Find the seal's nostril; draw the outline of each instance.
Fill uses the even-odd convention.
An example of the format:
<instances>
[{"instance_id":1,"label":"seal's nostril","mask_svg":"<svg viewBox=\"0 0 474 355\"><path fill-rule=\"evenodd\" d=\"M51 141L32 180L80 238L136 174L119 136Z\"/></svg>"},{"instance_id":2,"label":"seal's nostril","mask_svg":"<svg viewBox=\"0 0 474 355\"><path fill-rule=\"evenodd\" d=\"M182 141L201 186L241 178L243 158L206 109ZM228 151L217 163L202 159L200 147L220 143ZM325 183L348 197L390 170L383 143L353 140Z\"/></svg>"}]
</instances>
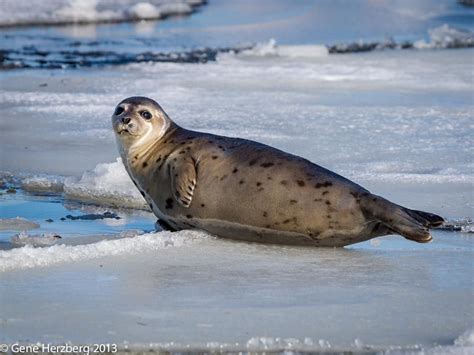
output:
<instances>
[{"instance_id":1,"label":"seal's nostril","mask_svg":"<svg viewBox=\"0 0 474 355\"><path fill-rule=\"evenodd\" d=\"M131 120L131 118L129 117L124 117L123 116L122 121L124 124L128 124Z\"/></svg>"}]
</instances>

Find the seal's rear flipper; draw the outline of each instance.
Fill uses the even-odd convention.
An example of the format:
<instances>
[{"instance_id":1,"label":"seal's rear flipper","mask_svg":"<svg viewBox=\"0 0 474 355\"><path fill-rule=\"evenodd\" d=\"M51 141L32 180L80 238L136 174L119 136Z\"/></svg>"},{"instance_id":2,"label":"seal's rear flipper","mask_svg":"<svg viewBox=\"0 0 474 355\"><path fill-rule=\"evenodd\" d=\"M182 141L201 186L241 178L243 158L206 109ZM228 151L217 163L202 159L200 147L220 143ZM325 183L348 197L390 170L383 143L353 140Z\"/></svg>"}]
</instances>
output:
<instances>
[{"instance_id":1,"label":"seal's rear flipper","mask_svg":"<svg viewBox=\"0 0 474 355\"><path fill-rule=\"evenodd\" d=\"M414 210L412 210L405 208L404 211L428 228L437 227L441 226L444 222L444 219L438 215L422 211Z\"/></svg>"},{"instance_id":2,"label":"seal's rear flipper","mask_svg":"<svg viewBox=\"0 0 474 355\"><path fill-rule=\"evenodd\" d=\"M431 213L409 209L395 204L378 196L366 193L361 196L360 202L364 212L376 218L388 228L389 230L401 235L410 240L422 243L430 242L432 239L428 229L439 226L445 221L442 217Z\"/></svg>"}]
</instances>

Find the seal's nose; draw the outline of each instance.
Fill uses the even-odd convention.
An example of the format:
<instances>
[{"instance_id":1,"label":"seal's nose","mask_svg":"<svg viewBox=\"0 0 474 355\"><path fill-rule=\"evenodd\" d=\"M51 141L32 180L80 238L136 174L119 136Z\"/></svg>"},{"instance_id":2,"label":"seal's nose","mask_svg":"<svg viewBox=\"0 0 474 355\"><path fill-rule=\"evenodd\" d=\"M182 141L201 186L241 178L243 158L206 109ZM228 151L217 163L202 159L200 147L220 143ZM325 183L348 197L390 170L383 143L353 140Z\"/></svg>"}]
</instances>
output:
<instances>
[{"instance_id":1,"label":"seal's nose","mask_svg":"<svg viewBox=\"0 0 474 355\"><path fill-rule=\"evenodd\" d=\"M122 118L122 122L123 124L127 124L130 123L131 119L130 117L126 116Z\"/></svg>"}]
</instances>

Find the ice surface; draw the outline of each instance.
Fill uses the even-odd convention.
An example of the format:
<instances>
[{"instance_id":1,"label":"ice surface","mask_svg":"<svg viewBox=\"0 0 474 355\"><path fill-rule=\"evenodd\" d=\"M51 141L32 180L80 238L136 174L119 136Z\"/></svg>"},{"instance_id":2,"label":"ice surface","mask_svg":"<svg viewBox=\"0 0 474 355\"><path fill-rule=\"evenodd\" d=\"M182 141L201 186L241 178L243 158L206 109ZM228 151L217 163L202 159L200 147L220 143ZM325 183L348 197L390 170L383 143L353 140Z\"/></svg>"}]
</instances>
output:
<instances>
[{"instance_id":1,"label":"ice surface","mask_svg":"<svg viewBox=\"0 0 474 355\"><path fill-rule=\"evenodd\" d=\"M24 247L0 253L2 270L0 286L1 302L10 306L2 308L0 341L58 342L91 343L98 341L118 342L120 346L161 348L182 349L234 347L242 350L287 349L382 349L427 351L437 346L472 347L461 334L473 327L472 270L473 240L454 233L434 231L434 241L428 245L415 244L397 237L383 237L377 246L366 243L348 249L323 249L273 246L242 243L207 237L199 232L160 233L119 240L109 240L76 247L58 245L41 248ZM55 322L55 314L69 314L68 322Z\"/></svg>"},{"instance_id":2,"label":"ice surface","mask_svg":"<svg viewBox=\"0 0 474 355\"><path fill-rule=\"evenodd\" d=\"M58 242L61 238L59 235L51 233L41 235L33 234L31 235L25 232L22 232L10 238L12 243L18 245L43 246L47 246L52 245Z\"/></svg>"},{"instance_id":3,"label":"ice surface","mask_svg":"<svg viewBox=\"0 0 474 355\"><path fill-rule=\"evenodd\" d=\"M41 191L50 192L62 192L64 187L64 177L59 176L47 175L36 174L36 175L29 176L21 179L21 184L23 189L27 191L33 191L37 192Z\"/></svg>"},{"instance_id":4,"label":"ice surface","mask_svg":"<svg viewBox=\"0 0 474 355\"><path fill-rule=\"evenodd\" d=\"M442 25L442 26L429 30L430 39L428 43L422 40L414 43L415 48L421 49L446 48L457 48L470 47L474 46L474 33L453 28L446 24Z\"/></svg>"},{"instance_id":5,"label":"ice surface","mask_svg":"<svg viewBox=\"0 0 474 355\"><path fill-rule=\"evenodd\" d=\"M87 202L139 207L143 204L117 158L117 150L109 122L114 106L126 96L144 95L156 98L175 121L186 128L257 140L304 157L344 175L401 205L434 212L472 228L473 209L473 149L472 50L385 51L353 55L328 55L315 44L380 40L391 34L397 43L422 38L428 30L449 23L445 31L451 39L453 23L465 23L461 28L472 28L470 12L460 13L454 1L388 1L332 2L257 1L251 6L215 0L202 11L181 21L72 28L8 30L1 38L16 51L33 43L40 49L66 46L68 53L119 49L131 55L147 50L231 46L245 38L262 44L247 53L218 56L216 62L200 65L144 63L88 70L33 70L3 71L0 80L1 169L10 172L12 186L22 186L30 192L0 195L0 218L21 217L40 225L35 234L57 233L63 237L56 245L39 247L11 245L11 230L0 234L0 342L91 343L115 342L125 349L214 349L302 351L349 350L423 354L472 353L474 241L470 232L433 230L434 242L422 246L393 235L341 249L315 249L239 243L210 237L201 232L151 233L136 237L141 231L151 232L156 218L146 211L113 209L122 219L70 220L64 216L106 212L108 208L65 202L62 196ZM98 3L88 14L103 16L109 9ZM134 4L125 1L111 10L126 11ZM49 17L52 13L41 7L57 3L44 1L37 9ZM22 240L33 241L38 237L29 234ZM56 190L56 195L35 193ZM73 8L74 2L57 8ZM15 6L32 6L18 1Z\"/></svg>"},{"instance_id":6,"label":"ice surface","mask_svg":"<svg viewBox=\"0 0 474 355\"><path fill-rule=\"evenodd\" d=\"M14 0L2 0L2 11L0 15L0 26L60 24L77 23L89 23L125 21L147 19L158 19L173 15L186 15L192 12L194 6L202 5L205 1L195 0L150 0L146 2L138 0L123 0L119 1L109 0L56 0L40 1L36 2L34 7L29 6L29 2Z\"/></svg>"},{"instance_id":7,"label":"ice surface","mask_svg":"<svg viewBox=\"0 0 474 355\"><path fill-rule=\"evenodd\" d=\"M66 193L72 196L86 195L90 201L105 198L115 205L118 201L104 188L117 187L113 194L124 200L123 206L144 205L118 162L114 163L118 154L110 124L110 115L117 102L130 95L145 95L157 99L176 122L187 128L256 140L304 157L350 178L379 194L412 208L427 209L451 219L473 218L472 189L474 179L472 173L473 118L472 91L471 61L472 50L462 49L454 51L414 51L380 52L349 56L326 56L314 58L227 56L205 65L153 64L136 64L114 69L86 71L67 77L63 74L45 71L11 72L1 77L0 99L6 104L0 109L2 116L2 169L16 173L23 172L82 176L86 170L93 171L78 179L68 179ZM95 166L109 161L112 165Z\"/></svg>"},{"instance_id":8,"label":"ice surface","mask_svg":"<svg viewBox=\"0 0 474 355\"><path fill-rule=\"evenodd\" d=\"M146 202L132 182L122 163L121 159L117 158L116 162L108 164L107 163L99 164L91 171L86 171L79 180L73 176L65 179L63 188L65 193L66 198L84 202L95 203L117 207L124 207L144 209L149 209Z\"/></svg>"},{"instance_id":9,"label":"ice surface","mask_svg":"<svg viewBox=\"0 0 474 355\"><path fill-rule=\"evenodd\" d=\"M35 229L39 227L39 224L33 222L21 217L17 217L15 218L0 218L0 231L9 230L22 230L20 231Z\"/></svg>"},{"instance_id":10,"label":"ice surface","mask_svg":"<svg viewBox=\"0 0 474 355\"><path fill-rule=\"evenodd\" d=\"M93 259L101 259L118 255L132 255L170 247L176 247L184 245L206 237L203 232L187 231L177 234L168 232L152 233L136 236L132 238L124 238L116 240L105 240L95 243L84 245L69 246L67 245L56 245L45 248L34 248L29 245L50 245L57 242L57 238L53 235L33 236L23 233L15 237L14 242L17 244L23 244L27 246L6 251L0 251L0 271L5 271L29 268L43 267L60 263L82 261Z\"/></svg>"},{"instance_id":11,"label":"ice surface","mask_svg":"<svg viewBox=\"0 0 474 355\"><path fill-rule=\"evenodd\" d=\"M276 56L296 58L315 58L327 56L328 52L327 48L323 45L277 45L276 39L270 39L268 42L255 45L253 48L239 52L238 55L244 57L269 57ZM233 53L221 53L219 58L223 58Z\"/></svg>"}]
</instances>

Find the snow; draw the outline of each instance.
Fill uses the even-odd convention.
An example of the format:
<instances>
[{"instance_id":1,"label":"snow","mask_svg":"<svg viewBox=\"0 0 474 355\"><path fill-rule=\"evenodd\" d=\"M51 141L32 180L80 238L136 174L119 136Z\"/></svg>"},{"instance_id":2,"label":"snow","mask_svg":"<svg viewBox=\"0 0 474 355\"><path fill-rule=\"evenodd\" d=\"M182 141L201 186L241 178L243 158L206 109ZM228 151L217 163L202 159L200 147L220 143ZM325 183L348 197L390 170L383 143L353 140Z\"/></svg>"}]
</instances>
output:
<instances>
[{"instance_id":1,"label":"snow","mask_svg":"<svg viewBox=\"0 0 474 355\"><path fill-rule=\"evenodd\" d=\"M414 47L418 49L449 48L457 48L470 47L474 46L474 33L467 31L453 28L446 24L429 30L429 36L430 38L428 43L423 40L415 42Z\"/></svg>"},{"instance_id":2,"label":"snow","mask_svg":"<svg viewBox=\"0 0 474 355\"><path fill-rule=\"evenodd\" d=\"M108 164L106 163L99 164L91 171L86 171L80 179L74 177L70 177L65 179L63 188L66 198L88 203L95 203L117 207L148 209L147 203L133 184L124 167L121 158L117 158L116 162Z\"/></svg>"},{"instance_id":3,"label":"snow","mask_svg":"<svg viewBox=\"0 0 474 355\"><path fill-rule=\"evenodd\" d=\"M161 15L159 10L153 5L149 3L144 2L140 2L132 6L127 10L127 14L132 18L137 19L148 19L159 18Z\"/></svg>"},{"instance_id":4,"label":"snow","mask_svg":"<svg viewBox=\"0 0 474 355\"><path fill-rule=\"evenodd\" d=\"M53 235L35 236L30 236L24 233L15 237L14 242L18 244L28 245L21 248L17 248L7 251L0 251L0 272L49 266L67 262L87 261L93 259L103 259L111 256L124 255L133 255L165 248L174 247L178 247L206 237L202 232L188 231L175 234L168 232L152 233L136 236L132 238L124 238L116 240L105 240L85 245L78 245L74 246L64 245L56 245L45 248L35 248L30 245L51 245L58 241Z\"/></svg>"}]
</instances>

